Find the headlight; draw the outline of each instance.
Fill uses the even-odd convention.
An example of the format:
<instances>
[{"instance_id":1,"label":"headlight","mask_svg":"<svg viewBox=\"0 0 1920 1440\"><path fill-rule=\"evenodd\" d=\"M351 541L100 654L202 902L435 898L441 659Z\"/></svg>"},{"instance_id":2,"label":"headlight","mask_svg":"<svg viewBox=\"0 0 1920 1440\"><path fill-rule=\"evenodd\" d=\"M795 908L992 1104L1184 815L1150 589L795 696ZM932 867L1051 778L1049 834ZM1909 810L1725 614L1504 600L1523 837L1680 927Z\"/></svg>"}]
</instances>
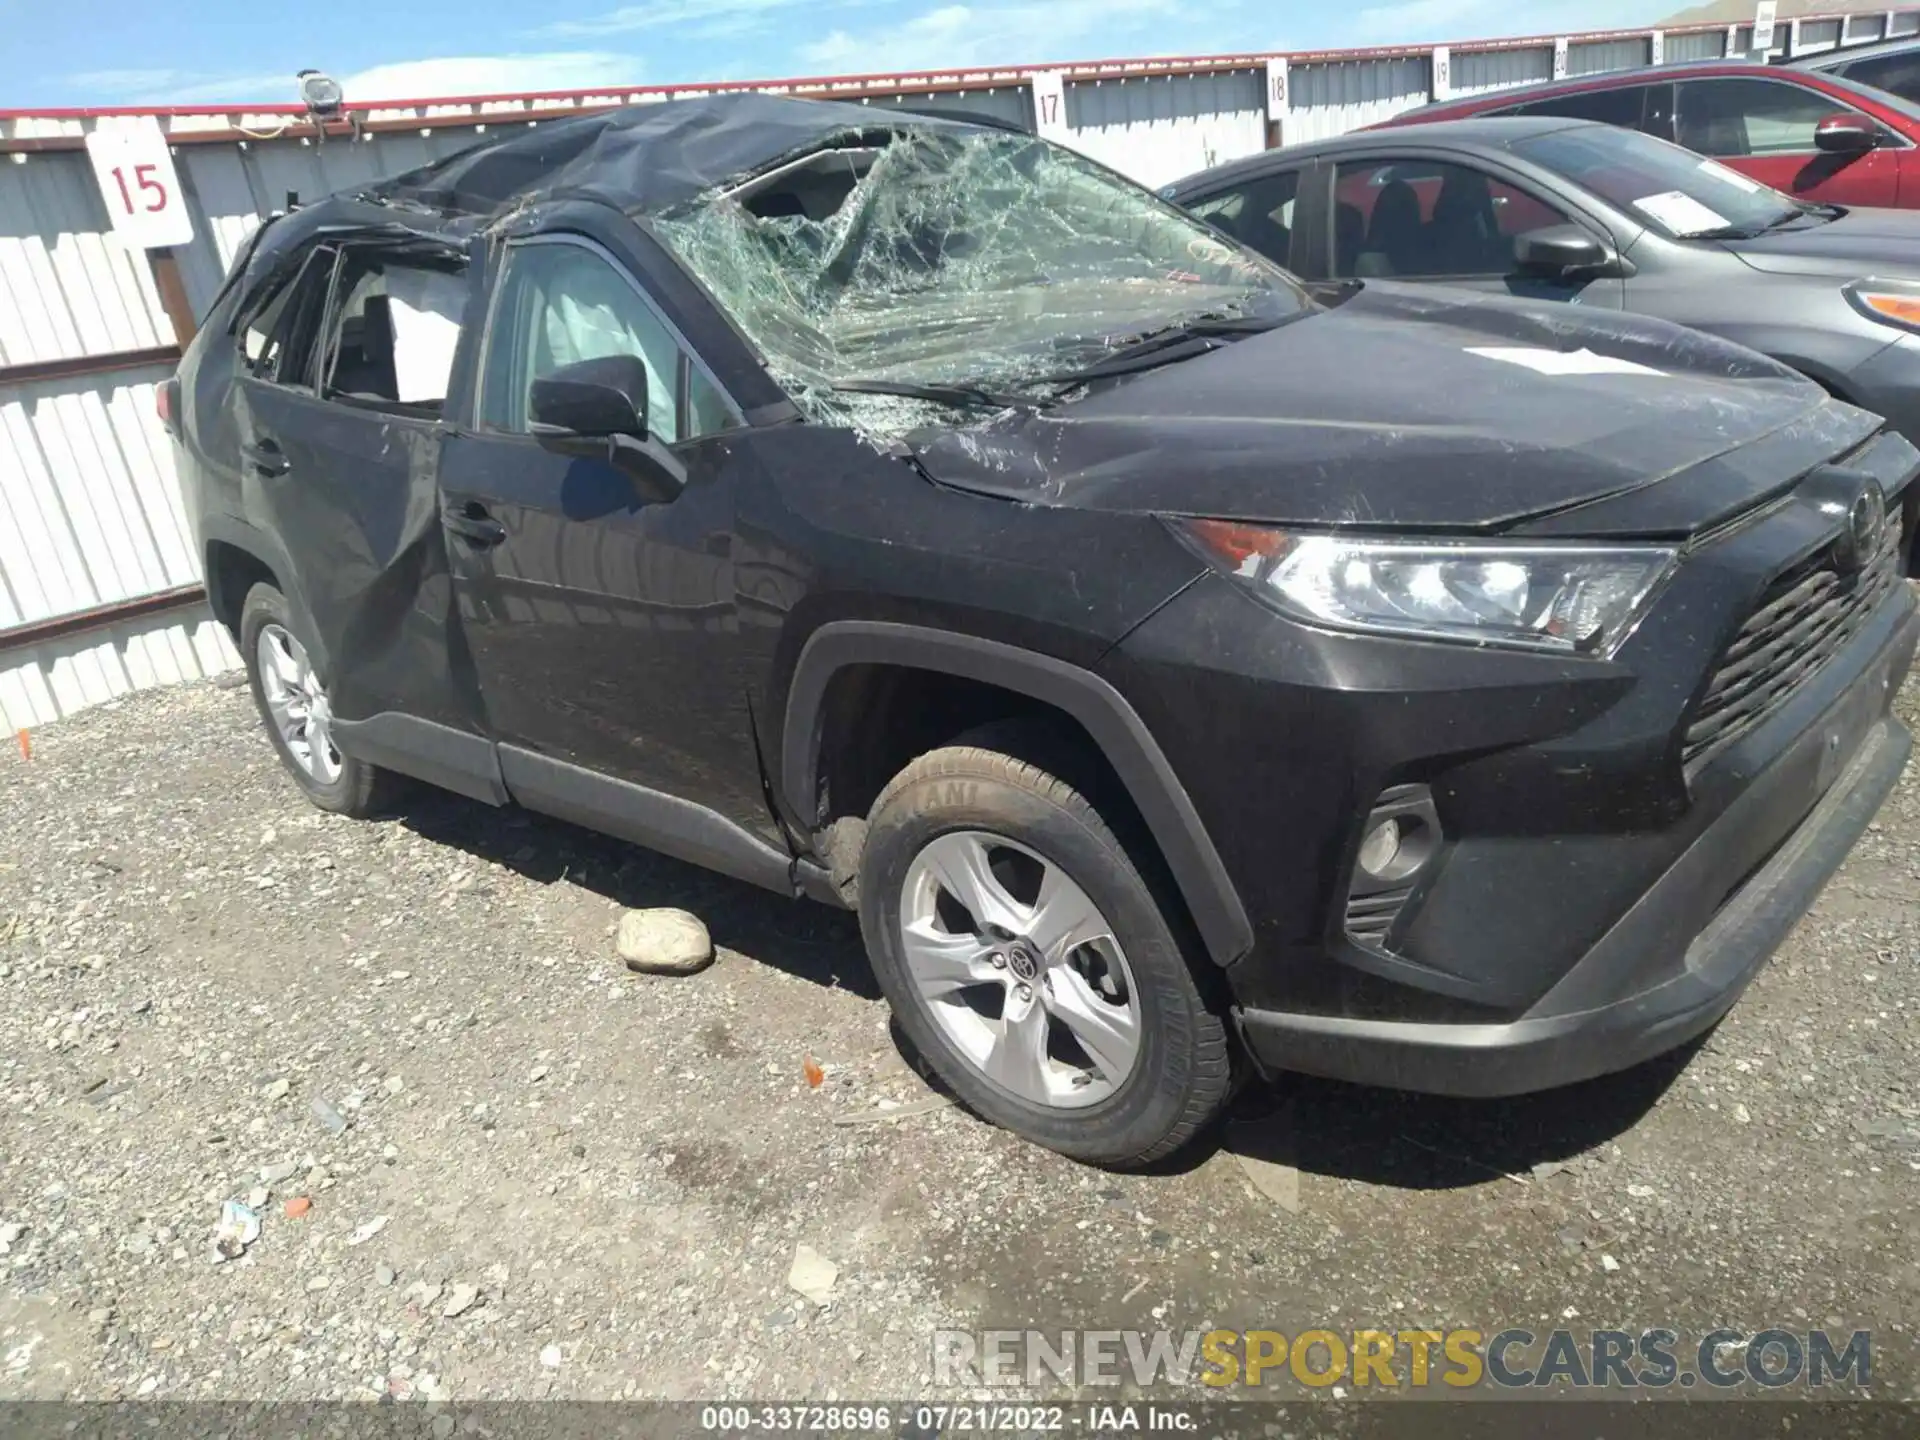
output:
<instances>
[{"instance_id":1,"label":"headlight","mask_svg":"<svg viewBox=\"0 0 1920 1440\"><path fill-rule=\"evenodd\" d=\"M1842 290L1854 308L1871 320L1920 332L1920 288L1908 282L1868 280L1851 282Z\"/></svg>"},{"instance_id":2,"label":"headlight","mask_svg":"<svg viewBox=\"0 0 1920 1440\"><path fill-rule=\"evenodd\" d=\"M1393 540L1297 533L1215 520L1186 520L1179 526L1213 560L1299 619L1338 628L1491 645L1504 645L1592 655L1612 654L1675 559L1674 549L1651 546L1572 546Z\"/></svg>"}]
</instances>

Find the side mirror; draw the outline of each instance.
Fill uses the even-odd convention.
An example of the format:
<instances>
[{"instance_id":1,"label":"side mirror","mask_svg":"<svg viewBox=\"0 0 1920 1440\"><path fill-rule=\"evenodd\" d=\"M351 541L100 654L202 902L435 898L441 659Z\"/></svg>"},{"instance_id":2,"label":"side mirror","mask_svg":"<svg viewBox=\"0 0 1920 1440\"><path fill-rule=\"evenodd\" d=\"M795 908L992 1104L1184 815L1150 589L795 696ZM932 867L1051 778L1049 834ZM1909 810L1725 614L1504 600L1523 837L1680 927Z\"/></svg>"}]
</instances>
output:
<instances>
[{"instance_id":1,"label":"side mirror","mask_svg":"<svg viewBox=\"0 0 1920 1440\"><path fill-rule=\"evenodd\" d=\"M1859 154L1877 148L1880 138L1879 129L1873 122L1862 116L1847 111L1828 116L1817 123L1814 136L1815 146L1819 151L1829 154Z\"/></svg>"},{"instance_id":2,"label":"side mirror","mask_svg":"<svg viewBox=\"0 0 1920 1440\"><path fill-rule=\"evenodd\" d=\"M626 435L644 439L647 433L648 376L644 363L635 355L617 355L574 362L532 382L530 394L530 418L535 435L590 437Z\"/></svg>"},{"instance_id":3,"label":"side mirror","mask_svg":"<svg viewBox=\"0 0 1920 1440\"><path fill-rule=\"evenodd\" d=\"M575 362L533 382L530 393L530 429L544 447L566 454L599 456L623 472L641 498L650 503L669 503L685 489L689 474L679 458L648 434L648 375L644 362L632 355L617 355Z\"/></svg>"},{"instance_id":4,"label":"side mirror","mask_svg":"<svg viewBox=\"0 0 1920 1440\"><path fill-rule=\"evenodd\" d=\"M1544 278L1570 278L1598 273L1617 263L1618 257L1613 250L1577 225L1564 223L1522 233L1514 238L1514 256L1517 269L1523 274Z\"/></svg>"}]
</instances>

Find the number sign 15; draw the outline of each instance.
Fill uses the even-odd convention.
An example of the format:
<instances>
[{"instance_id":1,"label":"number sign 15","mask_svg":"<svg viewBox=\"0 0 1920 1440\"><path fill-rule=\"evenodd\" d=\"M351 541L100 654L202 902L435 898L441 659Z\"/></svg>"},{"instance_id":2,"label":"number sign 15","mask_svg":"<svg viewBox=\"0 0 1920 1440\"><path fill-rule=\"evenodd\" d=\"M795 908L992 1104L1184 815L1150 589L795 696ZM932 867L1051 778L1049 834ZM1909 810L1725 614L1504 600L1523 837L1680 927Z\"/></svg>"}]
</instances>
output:
<instances>
[{"instance_id":1,"label":"number sign 15","mask_svg":"<svg viewBox=\"0 0 1920 1440\"><path fill-rule=\"evenodd\" d=\"M156 124L94 131L86 137L87 149L113 229L130 245L139 248L155 248L190 243L193 232L192 218L182 191L167 142Z\"/></svg>"}]
</instances>

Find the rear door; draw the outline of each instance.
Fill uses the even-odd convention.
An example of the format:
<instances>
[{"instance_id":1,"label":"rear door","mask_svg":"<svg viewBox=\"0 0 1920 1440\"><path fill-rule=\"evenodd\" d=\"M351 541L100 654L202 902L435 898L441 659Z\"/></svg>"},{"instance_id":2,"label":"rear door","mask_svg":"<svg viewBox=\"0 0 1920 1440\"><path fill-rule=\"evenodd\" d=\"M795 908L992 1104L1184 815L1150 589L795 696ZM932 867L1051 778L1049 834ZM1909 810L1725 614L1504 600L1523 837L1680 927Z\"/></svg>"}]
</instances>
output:
<instances>
[{"instance_id":1,"label":"rear door","mask_svg":"<svg viewBox=\"0 0 1920 1440\"><path fill-rule=\"evenodd\" d=\"M475 734L479 720L471 687L457 682L451 660L452 595L434 492L443 433L439 412L467 287L456 257L402 255L348 242L316 246L290 290L267 298L235 327L242 354L234 401L244 518L283 546L289 572L278 576L343 723L396 713Z\"/></svg>"},{"instance_id":2,"label":"rear door","mask_svg":"<svg viewBox=\"0 0 1920 1440\"><path fill-rule=\"evenodd\" d=\"M1604 226L1492 165L1454 154L1444 159L1412 151L1396 152L1384 149L1337 161L1333 174L1335 238L1330 279L1369 278L1431 282L1515 296L1620 308L1624 298L1623 284L1617 277L1567 281L1520 274L1514 263L1514 241L1521 233L1572 223L1610 244L1618 244Z\"/></svg>"},{"instance_id":3,"label":"rear door","mask_svg":"<svg viewBox=\"0 0 1920 1440\"><path fill-rule=\"evenodd\" d=\"M1725 76L1682 81L1676 86L1675 139L1684 147L1716 159L1784 193L1809 202L1890 208L1898 204L1903 153L1910 144L1877 121L1823 91L1784 79ZM1881 148L1854 155L1828 154L1817 149L1814 137L1819 121L1840 113L1861 116L1881 134Z\"/></svg>"}]
</instances>

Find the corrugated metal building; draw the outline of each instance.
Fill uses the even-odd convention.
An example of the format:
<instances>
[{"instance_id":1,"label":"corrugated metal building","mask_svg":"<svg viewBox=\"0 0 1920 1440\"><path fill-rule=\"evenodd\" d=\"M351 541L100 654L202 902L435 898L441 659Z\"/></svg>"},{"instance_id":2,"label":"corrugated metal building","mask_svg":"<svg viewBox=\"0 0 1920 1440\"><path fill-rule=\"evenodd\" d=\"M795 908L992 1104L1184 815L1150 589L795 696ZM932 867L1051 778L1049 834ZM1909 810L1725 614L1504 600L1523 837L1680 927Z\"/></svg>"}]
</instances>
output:
<instances>
[{"instance_id":1,"label":"corrugated metal building","mask_svg":"<svg viewBox=\"0 0 1920 1440\"><path fill-rule=\"evenodd\" d=\"M678 94L747 88L989 117L1064 141L1152 186L1266 146L1317 139L1383 120L1429 100L1577 74L1746 53L1752 27L1701 27L1357 51L1117 61L1052 69L1024 68L381 104L319 131L297 107L213 108L196 112L0 112L0 729L29 728L135 688L215 673L238 663L230 643L206 613L167 438L154 415L154 395L250 228L293 195L312 197L421 164L469 144L488 126L521 125L607 105L668 102ZM90 129L157 122L167 133L195 223L193 243L165 252L132 251L114 234L82 144ZM1780 24L1775 49L1816 50L1920 32L1920 9Z\"/></svg>"}]
</instances>

